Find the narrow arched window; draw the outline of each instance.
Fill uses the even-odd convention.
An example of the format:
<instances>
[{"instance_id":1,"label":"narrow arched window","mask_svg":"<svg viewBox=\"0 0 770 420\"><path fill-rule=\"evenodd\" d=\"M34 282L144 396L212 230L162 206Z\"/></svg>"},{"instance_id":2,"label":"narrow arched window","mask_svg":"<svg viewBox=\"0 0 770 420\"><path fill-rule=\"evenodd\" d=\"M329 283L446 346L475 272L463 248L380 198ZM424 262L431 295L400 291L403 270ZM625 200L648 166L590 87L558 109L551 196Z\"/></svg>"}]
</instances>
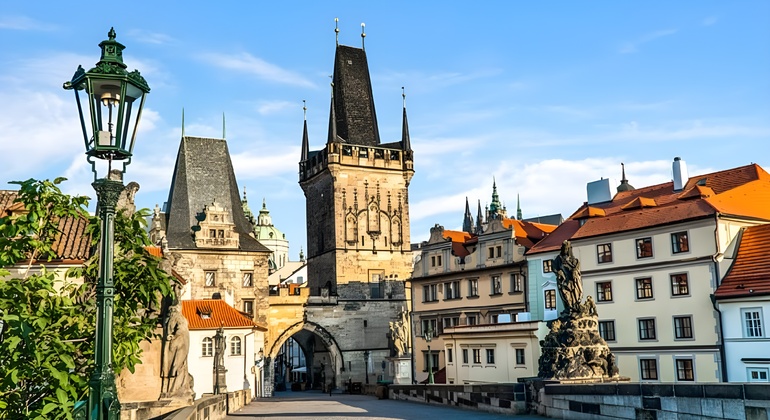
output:
<instances>
[{"instance_id":1,"label":"narrow arched window","mask_svg":"<svg viewBox=\"0 0 770 420\"><path fill-rule=\"evenodd\" d=\"M230 347L232 357L233 356L240 356L241 354L241 338L236 336L231 338Z\"/></svg>"},{"instance_id":2,"label":"narrow arched window","mask_svg":"<svg viewBox=\"0 0 770 420\"><path fill-rule=\"evenodd\" d=\"M203 339L202 346L202 356L206 357L210 357L213 356L213 342L211 338L207 337Z\"/></svg>"}]
</instances>

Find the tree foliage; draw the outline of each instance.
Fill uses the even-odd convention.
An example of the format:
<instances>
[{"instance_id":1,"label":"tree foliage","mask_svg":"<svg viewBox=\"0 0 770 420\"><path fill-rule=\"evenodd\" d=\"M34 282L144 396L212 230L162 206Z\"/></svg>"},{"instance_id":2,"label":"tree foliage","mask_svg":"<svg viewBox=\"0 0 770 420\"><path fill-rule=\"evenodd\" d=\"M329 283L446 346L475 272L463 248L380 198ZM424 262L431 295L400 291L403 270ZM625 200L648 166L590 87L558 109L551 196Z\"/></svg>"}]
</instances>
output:
<instances>
[{"instance_id":1,"label":"tree foliage","mask_svg":"<svg viewBox=\"0 0 770 420\"><path fill-rule=\"evenodd\" d=\"M58 185L65 179L59 178L53 181L29 180L15 183L20 187L17 200L26 210L21 214L0 218L0 370L0 419L30 418L34 419L71 418L75 402L86 399L89 379L94 368L94 343L96 318L95 287L98 277L98 247L100 232L100 218L87 214L87 197L73 197L62 193ZM145 229L145 219L151 213L145 209L129 215L119 210L115 220L115 258L114 265L115 295L113 327L113 363L116 374L126 367L133 373L136 364L140 362L140 341L152 339L157 325L161 299L172 292L170 276L160 268L160 259L149 254L145 247L149 242ZM45 266L57 257L53 245L59 231L59 220L67 217L87 219L86 234L91 237L92 257L82 266L69 270L64 278ZM11 276L10 267L18 274Z\"/></svg>"}]
</instances>

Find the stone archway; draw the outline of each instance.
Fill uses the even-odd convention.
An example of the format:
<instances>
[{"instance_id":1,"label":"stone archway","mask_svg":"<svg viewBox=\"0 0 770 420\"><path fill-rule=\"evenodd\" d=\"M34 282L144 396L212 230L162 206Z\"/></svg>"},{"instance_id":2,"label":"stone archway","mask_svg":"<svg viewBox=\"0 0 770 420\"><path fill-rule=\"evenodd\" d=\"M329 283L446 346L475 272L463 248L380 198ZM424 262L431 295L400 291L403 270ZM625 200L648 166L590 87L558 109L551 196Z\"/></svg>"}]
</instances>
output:
<instances>
[{"instance_id":1,"label":"stone archway","mask_svg":"<svg viewBox=\"0 0 770 420\"><path fill-rule=\"evenodd\" d=\"M326 351L321 353L328 353L328 359L322 359L321 364L328 366L323 369L333 376L328 382L332 382L336 388L343 387L341 373L345 371L345 365L343 355L335 339L327 330L317 323L306 321L300 321L288 327L277 337L273 340L265 354L264 373L264 389L267 396L273 396L273 386L275 379L274 362L284 343L293 337L299 344L305 354L309 368L314 366L314 354L317 350L308 346L309 338L317 338L323 346Z\"/></svg>"}]
</instances>

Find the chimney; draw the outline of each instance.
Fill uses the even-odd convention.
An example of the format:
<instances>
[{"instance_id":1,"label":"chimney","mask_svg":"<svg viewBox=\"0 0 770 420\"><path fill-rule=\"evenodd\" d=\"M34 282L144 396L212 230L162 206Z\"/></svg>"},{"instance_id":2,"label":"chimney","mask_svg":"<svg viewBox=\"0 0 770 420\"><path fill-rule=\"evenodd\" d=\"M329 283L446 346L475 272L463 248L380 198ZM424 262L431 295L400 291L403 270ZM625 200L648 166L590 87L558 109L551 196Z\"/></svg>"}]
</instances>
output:
<instances>
[{"instance_id":1,"label":"chimney","mask_svg":"<svg viewBox=\"0 0 770 420\"><path fill-rule=\"evenodd\" d=\"M673 163L673 179L674 191L681 191L688 182L689 178L685 161L679 157L675 157Z\"/></svg>"},{"instance_id":2,"label":"chimney","mask_svg":"<svg viewBox=\"0 0 770 420\"><path fill-rule=\"evenodd\" d=\"M591 205L597 203L608 202L612 200L612 195L610 191L610 180L603 178L597 181L589 182L587 185L587 204Z\"/></svg>"}]
</instances>

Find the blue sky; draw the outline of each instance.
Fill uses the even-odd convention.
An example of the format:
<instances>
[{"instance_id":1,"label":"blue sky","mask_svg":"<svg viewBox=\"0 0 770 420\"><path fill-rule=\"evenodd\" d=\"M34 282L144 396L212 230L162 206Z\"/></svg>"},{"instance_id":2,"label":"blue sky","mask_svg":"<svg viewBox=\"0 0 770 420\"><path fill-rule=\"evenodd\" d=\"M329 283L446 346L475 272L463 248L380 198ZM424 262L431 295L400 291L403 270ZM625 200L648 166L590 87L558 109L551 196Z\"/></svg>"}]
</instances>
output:
<instances>
[{"instance_id":1,"label":"blue sky","mask_svg":"<svg viewBox=\"0 0 770 420\"><path fill-rule=\"evenodd\" d=\"M67 176L66 192L93 196L72 94L60 88L80 64L89 69L100 57L97 45L114 25L129 69L138 68L152 87L127 180L140 182L137 205L151 208L166 201L181 131L181 109L185 107L187 135L222 137L222 113L226 113L228 142L240 187L246 186L253 211L265 197L275 225L289 237L293 260L305 242L304 197L296 181L302 129L302 99L307 100L311 150L322 147L328 125L329 77L333 70L335 16L340 18L340 44L361 46L361 21L366 23L366 44L382 142L400 139L401 87L405 86L416 172L410 188L412 241L425 240L436 222L450 229L460 228L466 195L472 202L489 203L493 176L509 213L515 213L516 194L520 194L524 218L559 212L567 216L585 200L585 183L604 177L618 181L623 161L631 184L637 187L670 180L672 158L682 156L692 175L756 162L770 171L770 2L679 1L675 2L405 2L141 2L81 2L4 2L0 7L0 120L0 181Z\"/></svg>"}]
</instances>

